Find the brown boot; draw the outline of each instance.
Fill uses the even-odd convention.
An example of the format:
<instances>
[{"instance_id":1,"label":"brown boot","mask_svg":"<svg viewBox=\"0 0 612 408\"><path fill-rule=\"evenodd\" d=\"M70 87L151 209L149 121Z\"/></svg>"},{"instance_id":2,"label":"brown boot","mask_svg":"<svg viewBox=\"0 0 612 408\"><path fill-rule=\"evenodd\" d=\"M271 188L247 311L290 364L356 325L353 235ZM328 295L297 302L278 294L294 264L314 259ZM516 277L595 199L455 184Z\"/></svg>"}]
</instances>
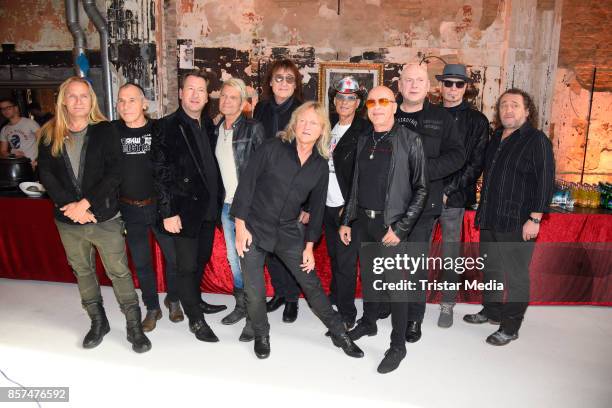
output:
<instances>
[{"instance_id":1,"label":"brown boot","mask_svg":"<svg viewBox=\"0 0 612 408\"><path fill-rule=\"evenodd\" d=\"M157 320L160 320L162 317L162 313L160 309L156 309L152 310L148 310L146 315L143 321L142 322L142 328L144 332L149 332L155 329Z\"/></svg>"},{"instance_id":2,"label":"brown boot","mask_svg":"<svg viewBox=\"0 0 612 408\"><path fill-rule=\"evenodd\" d=\"M164 304L169 310L169 317L170 321L175 322L173 323L179 322L184 320L184 315L179 301L174 302L170 302L167 296L164 300Z\"/></svg>"}]
</instances>

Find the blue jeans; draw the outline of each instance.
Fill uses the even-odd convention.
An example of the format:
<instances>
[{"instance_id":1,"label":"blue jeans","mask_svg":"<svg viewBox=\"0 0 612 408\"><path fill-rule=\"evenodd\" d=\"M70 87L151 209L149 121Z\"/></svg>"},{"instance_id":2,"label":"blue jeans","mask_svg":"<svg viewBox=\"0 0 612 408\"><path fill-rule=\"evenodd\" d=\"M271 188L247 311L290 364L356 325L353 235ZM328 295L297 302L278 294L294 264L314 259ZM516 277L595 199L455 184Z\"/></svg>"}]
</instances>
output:
<instances>
[{"instance_id":1,"label":"blue jeans","mask_svg":"<svg viewBox=\"0 0 612 408\"><path fill-rule=\"evenodd\" d=\"M142 294L143 302L148 310L160 309L157 288L157 276L152 264L152 256L149 238L149 231L152 231L160 246L164 255L167 292L169 301L174 302L179 300L176 282L176 258L173 238L163 233L157 226L157 206L154 204L141 207L120 203L120 210L124 221L127 234L126 238L139 281Z\"/></svg>"},{"instance_id":2,"label":"blue jeans","mask_svg":"<svg viewBox=\"0 0 612 408\"><path fill-rule=\"evenodd\" d=\"M225 203L224 202L222 211L221 218L227 251L227 258L233 275L234 283L234 287L238 289L243 289L243 282L239 258L235 244L235 222L230 213L231 204Z\"/></svg>"}]
</instances>

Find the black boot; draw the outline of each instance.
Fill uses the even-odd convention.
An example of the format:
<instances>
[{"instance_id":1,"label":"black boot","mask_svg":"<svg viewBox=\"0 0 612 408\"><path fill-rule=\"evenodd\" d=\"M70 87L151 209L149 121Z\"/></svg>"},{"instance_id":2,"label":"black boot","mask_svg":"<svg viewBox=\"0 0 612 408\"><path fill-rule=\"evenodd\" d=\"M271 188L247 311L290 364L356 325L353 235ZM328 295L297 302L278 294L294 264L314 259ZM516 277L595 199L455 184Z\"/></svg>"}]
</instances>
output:
<instances>
[{"instance_id":1,"label":"black boot","mask_svg":"<svg viewBox=\"0 0 612 408\"><path fill-rule=\"evenodd\" d=\"M203 313L208 314L212 314L220 312L228 308L224 305L213 305L206 302L202 300L200 303L200 307Z\"/></svg>"},{"instance_id":2,"label":"black boot","mask_svg":"<svg viewBox=\"0 0 612 408\"><path fill-rule=\"evenodd\" d=\"M110 327L102 303L95 303L84 306L91 320L91 327L83 341L83 347L87 349L93 348L97 346L102 342L104 335L110 331Z\"/></svg>"},{"instance_id":3,"label":"black boot","mask_svg":"<svg viewBox=\"0 0 612 408\"><path fill-rule=\"evenodd\" d=\"M201 319L194 322L190 322L189 325L190 331L195 334L196 338L201 341L208 342L218 342L219 340L210 327L205 321L204 318Z\"/></svg>"},{"instance_id":4,"label":"black boot","mask_svg":"<svg viewBox=\"0 0 612 408\"><path fill-rule=\"evenodd\" d=\"M298 309L299 309L297 301L286 301L285 303L285 307L284 309L282 318L283 322L290 323L294 322L297 318L298 314Z\"/></svg>"},{"instance_id":5,"label":"black boot","mask_svg":"<svg viewBox=\"0 0 612 408\"><path fill-rule=\"evenodd\" d=\"M259 336L255 337L254 350L256 356L260 359L264 359L269 357L270 353L270 339L269 335L267 336Z\"/></svg>"},{"instance_id":6,"label":"black boot","mask_svg":"<svg viewBox=\"0 0 612 408\"><path fill-rule=\"evenodd\" d=\"M266 303L266 308L267 312L272 312L276 310L285 303L285 298L283 297L278 296L274 295L273 298Z\"/></svg>"},{"instance_id":7,"label":"black boot","mask_svg":"<svg viewBox=\"0 0 612 408\"><path fill-rule=\"evenodd\" d=\"M240 288L234 288L234 295L236 302L235 309L228 315L221 320L222 324L229 325L235 324L241 320L246 317L246 308L245 301L244 290Z\"/></svg>"},{"instance_id":8,"label":"black boot","mask_svg":"<svg viewBox=\"0 0 612 408\"><path fill-rule=\"evenodd\" d=\"M149 351L152 347L151 343L144 333L143 330L141 320L141 312L139 304L127 306L125 311L127 330L127 339L132 345L133 350L138 353L143 353Z\"/></svg>"},{"instance_id":9,"label":"black boot","mask_svg":"<svg viewBox=\"0 0 612 408\"><path fill-rule=\"evenodd\" d=\"M239 338L239 341L244 342L248 342L253 341L254 337L254 333L250 319L247 317L245 326L243 329Z\"/></svg>"},{"instance_id":10,"label":"black boot","mask_svg":"<svg viewBox=\"0 0 612 408\"><path fill-rule=\"evenodd\" d=\"M340 334L342 335L337 335L331 334L331 338L334 345L343 349L343 350L347 355L352 357L359 358L363 357L364 355L363 351L353 342L347 333Z\"/></svg>"},{"instance_id":11,"label":"black boot","mask_svg":"<svg viewBox=\"0 0 612 408\"><path fill-rule=\"evenodd\" d=\"M406 341L410 343L414 343L420 340L421 336L422 336L421 327L421 322L413 321L409 321L408 324L406 334Z\"/></svg>"}]
</instances>

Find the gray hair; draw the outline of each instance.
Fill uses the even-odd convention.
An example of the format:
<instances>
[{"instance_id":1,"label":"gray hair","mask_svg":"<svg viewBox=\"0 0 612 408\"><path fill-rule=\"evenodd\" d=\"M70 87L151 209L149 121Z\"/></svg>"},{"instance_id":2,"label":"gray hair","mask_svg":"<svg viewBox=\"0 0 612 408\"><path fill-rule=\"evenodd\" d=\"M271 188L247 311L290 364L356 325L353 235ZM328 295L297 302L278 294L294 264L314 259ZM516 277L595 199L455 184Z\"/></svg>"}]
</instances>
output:
<instances>
[{"instance_id":1,"label":"gray hair","mask_svg":"<svg viewBox=\"0 0 612 408\"><path fill-rule=\"evenodd\" d=\"M243 102L247 100L247 94L246 85L243 80L242 80L238 78L231 78L224 81L221 89L226 86L235 88L239 91L241 98L241 102Z\"/></svg>"}]
</instances>

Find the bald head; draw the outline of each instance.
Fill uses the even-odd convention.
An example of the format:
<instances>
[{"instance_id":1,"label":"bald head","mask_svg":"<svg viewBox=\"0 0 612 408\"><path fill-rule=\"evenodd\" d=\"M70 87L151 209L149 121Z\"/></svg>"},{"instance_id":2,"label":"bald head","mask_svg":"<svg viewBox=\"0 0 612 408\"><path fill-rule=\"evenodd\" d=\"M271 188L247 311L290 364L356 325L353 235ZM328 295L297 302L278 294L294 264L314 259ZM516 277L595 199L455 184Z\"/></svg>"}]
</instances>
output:
<instances>
[{"instance_id":1,"label":"bald head","mask_svg":"<svg viewBox=\"0 0 612 408\"><path fill-rule=\"evenodd\" d=\"M398 84L398 88L403 97L403 101L401 109L407 112L415 112L421 110L425 99L430 88L430 83L428 75L427 64L420 64L412 63L404 65Z\"/></svg>"},{"instance_id":2,"label":"bald head","mask_svg":"<svg viewBox=\"0 0 612 408\"><path fill-rule=\"evenodd\" d=\"M376 86L368 94L366 105L368 108L368 117L372 123L376 132L382 132L390 130L393 126L394 122L394 117L397 107L394 94L392 90L385 86Z\"/></svg>"}]
</instances>

